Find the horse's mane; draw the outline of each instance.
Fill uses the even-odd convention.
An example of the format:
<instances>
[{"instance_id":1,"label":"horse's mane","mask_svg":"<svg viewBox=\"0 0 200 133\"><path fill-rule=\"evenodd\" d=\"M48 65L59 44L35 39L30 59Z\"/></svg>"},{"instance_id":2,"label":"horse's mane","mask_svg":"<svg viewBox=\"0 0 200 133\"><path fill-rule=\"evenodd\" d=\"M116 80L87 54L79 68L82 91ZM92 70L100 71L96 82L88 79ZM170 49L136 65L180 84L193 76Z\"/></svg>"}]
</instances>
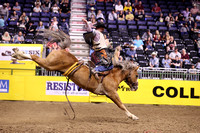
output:
<instances>
[{"instance_id":1,"label":"horse's mane","mask_svg":"<svg viewBox=\"0 0 200 133\"><path fill-rule=\"evenodd\" d=\"M55 31L44 29L42 34L44 37L49 39L49 38L51 39L50 42L51 43L57 42L59 46L63 49L64 49L70 46L71 43L70 36L65 33L62 31L61 30Z\"/></svg>"},{"instance_id":2,"label":"horse's mane","mask_svg":"<svg viewBox=\"0 0 200 133\"><path fill-rule=\"evenodd\" d=\"M137 63L134 63L130 61L119 61L115 63L114 67L117 68L121 68L122 70L123 71L131 69L133 69L137 68Z\"/></svg>"}]
</instances>

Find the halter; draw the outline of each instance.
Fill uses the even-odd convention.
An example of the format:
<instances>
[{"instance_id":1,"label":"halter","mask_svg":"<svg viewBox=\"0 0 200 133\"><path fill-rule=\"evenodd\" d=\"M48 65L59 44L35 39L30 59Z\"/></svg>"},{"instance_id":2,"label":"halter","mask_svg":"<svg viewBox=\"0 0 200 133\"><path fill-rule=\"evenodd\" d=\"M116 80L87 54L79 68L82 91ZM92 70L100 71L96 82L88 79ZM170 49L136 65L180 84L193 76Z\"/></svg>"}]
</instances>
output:
<instances>
[{"instance_id":1,"label":"halter","mask_svg":"<svg viewBox=\"0 0 200 133\"><path fill-rule=\"evenodd\" d=\"M135 88L135 86L138 86L138 82L132 82L132 79L130 84L129 80L128 82L129 77L131 80L131 73L130 71L128 75L125 79L125 81L129 86L129 84L133 87ZM137 90L136 88L135 91Z\"/></svg>"}]
</instances>

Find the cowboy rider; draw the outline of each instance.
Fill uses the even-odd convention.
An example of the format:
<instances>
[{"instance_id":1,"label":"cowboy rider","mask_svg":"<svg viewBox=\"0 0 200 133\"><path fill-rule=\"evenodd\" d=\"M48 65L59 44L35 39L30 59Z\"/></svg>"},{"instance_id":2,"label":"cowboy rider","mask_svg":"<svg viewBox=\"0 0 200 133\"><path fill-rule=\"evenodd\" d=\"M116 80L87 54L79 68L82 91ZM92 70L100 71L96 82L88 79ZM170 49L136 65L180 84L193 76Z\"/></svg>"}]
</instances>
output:
<instances>
[{"instance_id":1,"label":"cowboy rider","mask_svg":"<svg viewBox=\"0 0 200 133\"><path fill-rule=\"evenodd\" d=\"M111 69L114 67L111 64L111 62L107 54L107 50L109 41L107 40L106 39L103 33L102 33L106 27L105 26L104 22L100 19L99 22L97 19L97 23L93 26L95 26L95 29L92 29L91 26L86 19L82 19L82 21L86 24L87 32L91 32L93 36L92 41L92 49L95 51L91 54L91 58L93 62L94 62L96 66L94 70L95 76L97 78L98 78L96 74L98 72L106 71Z\"/></svg>"}]
</instances>

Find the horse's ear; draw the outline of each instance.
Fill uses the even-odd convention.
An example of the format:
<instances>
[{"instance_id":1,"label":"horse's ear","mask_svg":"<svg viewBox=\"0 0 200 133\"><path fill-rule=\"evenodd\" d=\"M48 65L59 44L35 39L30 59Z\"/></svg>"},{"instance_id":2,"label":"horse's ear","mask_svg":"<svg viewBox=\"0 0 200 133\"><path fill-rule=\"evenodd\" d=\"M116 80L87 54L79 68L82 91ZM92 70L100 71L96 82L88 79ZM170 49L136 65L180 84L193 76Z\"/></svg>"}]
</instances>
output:
<instances>
[{"instance_id":1,"label":"horse's ear","mask_svg":"<svg viewBox=\"0 0 200 133\"><path fill-rule=\"evenodd\" d=\"M136 66L138 67L134 70L137 71L138 70L140 66Z\"/></svg>"}]
</instances>

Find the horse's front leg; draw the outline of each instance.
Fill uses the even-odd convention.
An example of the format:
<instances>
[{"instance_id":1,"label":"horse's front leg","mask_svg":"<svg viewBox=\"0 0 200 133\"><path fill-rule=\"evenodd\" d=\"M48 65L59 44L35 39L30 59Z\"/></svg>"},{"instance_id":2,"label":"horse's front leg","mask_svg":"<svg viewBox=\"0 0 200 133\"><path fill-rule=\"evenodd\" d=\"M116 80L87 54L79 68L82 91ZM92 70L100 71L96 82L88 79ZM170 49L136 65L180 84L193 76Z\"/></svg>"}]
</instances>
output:
<instances>
[{"instance_id":1,"label":"horse's front leg","mask_svg":"<svg viewBox=\"0 0 200 133\"><path fill-rule=\"evenodd\" d=\"M123 110L128 117L133 120L138 120L139 118L133 114L129 112L121 101L117 92L115 91L113 92L111 92L107 93L107 97L111 99L119 108Z\"/></svg>"}]
</instances>

